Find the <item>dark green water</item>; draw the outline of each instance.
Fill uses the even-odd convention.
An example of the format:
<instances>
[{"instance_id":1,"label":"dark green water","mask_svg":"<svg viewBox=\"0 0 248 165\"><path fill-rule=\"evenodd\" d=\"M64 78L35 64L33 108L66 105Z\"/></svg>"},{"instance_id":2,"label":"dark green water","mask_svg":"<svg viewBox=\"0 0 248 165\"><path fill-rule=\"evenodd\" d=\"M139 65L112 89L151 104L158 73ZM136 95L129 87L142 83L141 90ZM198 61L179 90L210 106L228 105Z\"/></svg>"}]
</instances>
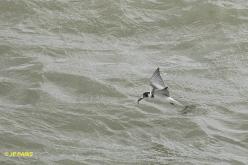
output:
<instances>
[{"instance_id":1,"label":"dark green water","mask_svg":"<svg viewBox=\"0 0 248 165\"><path fill-rule=\"evenodd\" d=\"M248 164L248 19L248 1L242 0L118 0L0 0L0 142L0 165L49 164L53 165L104 164L185 164L203 165L212 164L221 165L243 165ZM163 102L145 101L138 105L136 101L144 91L149 90L149 78L158 65L169 87L171 96L186 105L194 105L184 114L179 108ZM33 157L5 157L4 152L23 151L33 152Z\"/></svg>"}]
</instances>

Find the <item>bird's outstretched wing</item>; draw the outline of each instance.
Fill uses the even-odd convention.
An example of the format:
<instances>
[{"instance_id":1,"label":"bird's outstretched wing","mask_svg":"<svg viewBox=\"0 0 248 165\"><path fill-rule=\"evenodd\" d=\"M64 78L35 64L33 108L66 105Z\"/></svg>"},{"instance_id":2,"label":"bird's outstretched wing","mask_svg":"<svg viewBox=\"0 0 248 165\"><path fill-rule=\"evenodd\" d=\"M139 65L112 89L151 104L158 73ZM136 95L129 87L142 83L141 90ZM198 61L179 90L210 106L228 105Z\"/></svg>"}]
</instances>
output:
<instances>
[{"instance_id":1,"label":"bird's outstretched wing","mask_svg":"<svg viewBox=\"0 0 248 165\"><path fill-rule=\"evenodd\" d=\"M167 87L164 82L160 74L159 68L157 68L150 79L150 85L154 88L160 90L161 90Z\"/></svg>"}]
</instances>

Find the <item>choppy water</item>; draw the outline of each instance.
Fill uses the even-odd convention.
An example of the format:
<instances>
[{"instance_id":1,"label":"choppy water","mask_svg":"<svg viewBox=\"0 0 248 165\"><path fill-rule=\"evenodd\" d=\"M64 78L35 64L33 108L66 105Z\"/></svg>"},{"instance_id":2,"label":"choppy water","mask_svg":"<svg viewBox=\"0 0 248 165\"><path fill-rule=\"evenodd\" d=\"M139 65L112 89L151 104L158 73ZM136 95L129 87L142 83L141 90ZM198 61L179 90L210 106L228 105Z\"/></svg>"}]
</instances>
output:
<instances>
[{"instance_id":1,"label":"choppy water","mask_svg":"<svg viewBox=\"0 0 248 165\"><path fill-rule=\"evenodd\" d=\"M9 151L29 151L35 154L30 158L16 158L0 155L0 164L6 165L49 164L65 165L72 164L214 164L230 164L235 165L248 164L248 32L248 2L244 0L122 0L0 0L0 148L1 153ZM195 105L185 114L181 113L181 109L166 103L146 101L139 105L136 102L141 93L149 89L149 78L158 65L169 86L171 95L186 105Z\"/></svg>"}]
</instances>

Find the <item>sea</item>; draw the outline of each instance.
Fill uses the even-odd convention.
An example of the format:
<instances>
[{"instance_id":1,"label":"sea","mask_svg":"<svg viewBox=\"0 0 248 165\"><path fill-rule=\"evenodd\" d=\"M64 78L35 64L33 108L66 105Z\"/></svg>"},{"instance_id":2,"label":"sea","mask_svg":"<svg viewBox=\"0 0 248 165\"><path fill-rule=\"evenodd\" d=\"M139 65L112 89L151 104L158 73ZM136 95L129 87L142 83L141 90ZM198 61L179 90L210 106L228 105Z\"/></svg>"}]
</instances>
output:
<instances>
[{"instance_id":1,"label":"sea","mask_svg":"<svg viewBox=\"0 0 248 165\"><path fill-rule=\"evenodd\" d=\"M248 0L243 0L0 0L0 165L7 165L248 165ZM170 96L182 103L186 108L175 106L158 99L143 100L137 105L137 101L143 93L150 90L149 78L159 66L161 75L170 92ZM29 155L14 154L28 151Z\"/></svg>"}]
</instances>

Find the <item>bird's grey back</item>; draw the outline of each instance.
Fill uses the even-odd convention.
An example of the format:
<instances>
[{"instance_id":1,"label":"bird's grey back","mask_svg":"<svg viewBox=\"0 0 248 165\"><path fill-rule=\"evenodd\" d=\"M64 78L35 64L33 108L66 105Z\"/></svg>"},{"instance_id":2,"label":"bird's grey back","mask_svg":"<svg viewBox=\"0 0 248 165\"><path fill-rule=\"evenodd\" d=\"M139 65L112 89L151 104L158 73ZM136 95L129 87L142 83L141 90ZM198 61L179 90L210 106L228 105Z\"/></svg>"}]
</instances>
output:
<instances>
[{"instance_id":1,"label":"bird's grey back","mask_svg":"<svg viewBox=\"0 0 248 165\"><path fill-rule=\"evenodd\" d=\"M169 97L170 96L169 92L168 87L165 88L161 90L157 89L154 90L154 94L156 95L160 95Z\"/></svg>"}]
</instances>

